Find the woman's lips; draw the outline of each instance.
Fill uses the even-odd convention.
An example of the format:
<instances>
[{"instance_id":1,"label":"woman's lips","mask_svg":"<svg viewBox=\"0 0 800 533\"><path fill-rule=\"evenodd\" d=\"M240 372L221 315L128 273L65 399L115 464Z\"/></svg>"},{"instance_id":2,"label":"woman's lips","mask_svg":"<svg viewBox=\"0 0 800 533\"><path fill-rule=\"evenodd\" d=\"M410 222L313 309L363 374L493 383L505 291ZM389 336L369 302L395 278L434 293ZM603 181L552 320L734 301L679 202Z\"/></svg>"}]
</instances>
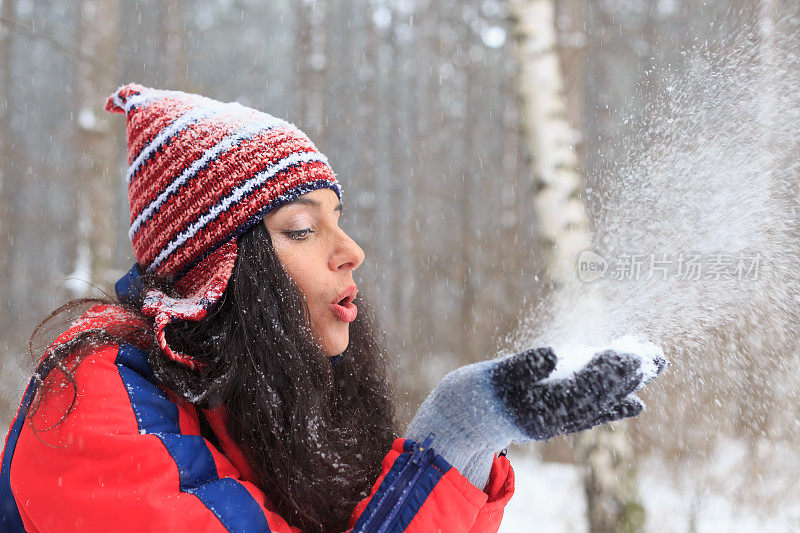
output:
<instances>
[{"instance_id":1,"label":"woman's lips","mask_svg":"<svg viewBox=\"0 0 800 533\"><path fill-rule=\"evenodd\" d=\"M330 304L333 311L338 317L341 320L349 323L354 321L357 315L357 308L355 304L348 300L343 304L338 303L334 303Z\"/></svg>"},{"instance_id":2,"label":"woman's lips","mask_svg":"<svg viewBox=\"0 0 800 533\"><path fill-rule=\"evenodd\" d=\"M355 320L357 313L357 307L352 302L358 291L356 285L351 285L342 291L337 297L337 299L330 304L333 311L337 316L341 320L348 323Z\"/></svg>"}]
</instances>

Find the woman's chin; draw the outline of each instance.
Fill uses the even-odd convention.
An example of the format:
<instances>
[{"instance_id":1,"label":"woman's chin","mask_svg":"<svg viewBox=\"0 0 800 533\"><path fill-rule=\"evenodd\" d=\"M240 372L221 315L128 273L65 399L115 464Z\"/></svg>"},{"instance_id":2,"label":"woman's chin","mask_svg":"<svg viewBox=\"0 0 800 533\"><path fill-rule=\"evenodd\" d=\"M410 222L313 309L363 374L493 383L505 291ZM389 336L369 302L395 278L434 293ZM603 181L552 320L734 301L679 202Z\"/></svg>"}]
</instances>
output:
<instances>
[{"instance_id":1,"label":"woman's chin","mask_svg":"<svg viewBox=\"0 0 800 533\"><path fill-rule=\"evenodd\" d=\"M345 344L341 348L339 344L337 347L333 347L329 348L327 347L323 347L324 353L329 357L334 357L342 354L347 348L347 344Z\"/></svg>"},{"instance_id":2,"label":"woman's chin","mask_svg":"<svg viewBox=\"0 0 800 533\"><path fill-rule=\"evenodd\" d=\"M342 331L336 331L327 336L326 341L322 345L323 352L330 357L339 355L346 350L349 344L349 328L346 323Z\"/></svg>"}]
</instances>

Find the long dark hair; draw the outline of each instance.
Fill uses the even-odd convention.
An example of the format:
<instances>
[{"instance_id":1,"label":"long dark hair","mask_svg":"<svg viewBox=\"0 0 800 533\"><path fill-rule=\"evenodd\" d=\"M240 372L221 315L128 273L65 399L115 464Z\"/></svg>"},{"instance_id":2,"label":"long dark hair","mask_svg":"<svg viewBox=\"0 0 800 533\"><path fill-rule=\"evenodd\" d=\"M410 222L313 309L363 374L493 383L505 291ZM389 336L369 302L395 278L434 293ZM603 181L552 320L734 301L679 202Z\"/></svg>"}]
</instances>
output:
<instances>
[{"instance_id":1,"label":"long dark hair","mask_svg":"<svg viewBox=\"0 0 800 533\"><path fill-rule=\"evenodd\" d=\"M54 349L47 359L76 390L73 373L90 347L144 337L157 382L204 409L222 402L227 410L226 429L242 451L267 498L281 516L304 531L340 531L346 529L348 518L356 503L366 496L381 470L381 462L397 434L394 405L383 338L371 319L371 312L359 293L359 314L351 324L349 346L333 367L320 347L312 341L306 319L306 302L274 253L268 229L260 222L239 237L237 261L224 295L200 322L178 322L168 326L167 339L171 347L193 356L207 365L201 374L171 361L157 346L150 327L114 331L88 332ZM141 298L150 286L169 291L172 287L152 275L145 275L140 301L132 305L112 299L77 299L56 310L35 329L29 344L33 358L33 339L44 323L75 306L90 303L113 303L138 315L149 327L153 320L141 314ZM32 406L32 416L47 394L43 389Z\"/></svg>"}]
</instances>

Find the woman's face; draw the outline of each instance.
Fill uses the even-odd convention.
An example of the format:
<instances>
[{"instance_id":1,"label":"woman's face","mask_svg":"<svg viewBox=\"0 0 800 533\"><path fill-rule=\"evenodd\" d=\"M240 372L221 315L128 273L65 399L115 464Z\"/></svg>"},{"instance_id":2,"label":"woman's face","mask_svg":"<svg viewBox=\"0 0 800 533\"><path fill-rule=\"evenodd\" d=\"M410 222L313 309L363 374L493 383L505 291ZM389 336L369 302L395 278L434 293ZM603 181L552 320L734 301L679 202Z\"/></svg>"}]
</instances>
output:
<instances>
[{"instance_id":1,"label":"woman's face","mask_svg":"<svg viewBox=\"0 0 800 533\"><path fill-rule=\"evenodd\" d=\"M364 261L364 252L338 225L342 207L334 191L328 188L311 191L272 211L264 217L264 223L269 231L277 256L292 280L298 286L305 298L310 315L309 319L313 338L328 356L338 355L347 348L349 341L349 323L355 319L357 309L351 302L355 296L356 286L351 273Z\"/></svg>"}]
</instances>

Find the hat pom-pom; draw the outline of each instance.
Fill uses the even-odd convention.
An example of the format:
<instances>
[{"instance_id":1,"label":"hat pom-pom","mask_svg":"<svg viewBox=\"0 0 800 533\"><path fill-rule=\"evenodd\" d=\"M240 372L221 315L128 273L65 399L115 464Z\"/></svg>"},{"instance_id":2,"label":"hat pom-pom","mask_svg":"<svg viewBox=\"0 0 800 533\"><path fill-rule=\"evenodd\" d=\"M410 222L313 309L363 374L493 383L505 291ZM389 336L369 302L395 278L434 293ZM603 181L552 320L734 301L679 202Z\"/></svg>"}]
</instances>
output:
<instances>
[{"instance_id":1,"label":"hat pom-pom","mask_svg":"<svg viewBox=\"0 0 800 533\"><path fill-rule=\"evenodd\" d=\"M134 95L141 94L145 87L134 83L130 83L119 88L115 93L108 97L105 108L107 111L115 113L126 113L127 109L127 102L130 97Z\"/></svg>"}]
</instances>

